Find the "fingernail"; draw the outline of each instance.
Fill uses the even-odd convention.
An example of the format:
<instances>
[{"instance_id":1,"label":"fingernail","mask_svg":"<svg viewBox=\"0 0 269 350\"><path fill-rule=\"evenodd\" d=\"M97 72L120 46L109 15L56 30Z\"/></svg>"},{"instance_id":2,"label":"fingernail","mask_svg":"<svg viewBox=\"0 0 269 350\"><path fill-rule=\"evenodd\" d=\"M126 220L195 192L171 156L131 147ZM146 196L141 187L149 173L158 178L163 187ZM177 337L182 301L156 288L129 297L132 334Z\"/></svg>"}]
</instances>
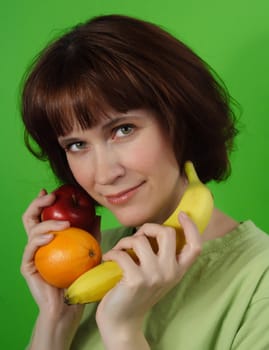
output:
<instances>
[{"instance_id":1,"label":"fingernail","mask_svg":"<svg viewBox=\"0 0 269 350\"><path fill-rule=\"evenodd\" d=\"M179 214L180 219L184 220L188 218L187 214L185 212L181 211Z\"/></svg>"},{"instance_id":2,"label":"fingernail","mask_svg":"<svg viewBox=\"0 0 269 350\"><path fill-rule=\"evenodd\" d=\"M38 194L38 197L41 197L46 194L46 190L45 189L41 189Z\"/></svg>"},{"instance_id":3,"label":"fingernail","mask_svg":"<svg viewBox=\"0 0 269 350\"><path fill-rule=\"evenodd\" d=\"M68 224L69 226L69 221L59 220L57 222L56 220L56 225L61 226L66 226Z\"/></svg>"}]
</instances>

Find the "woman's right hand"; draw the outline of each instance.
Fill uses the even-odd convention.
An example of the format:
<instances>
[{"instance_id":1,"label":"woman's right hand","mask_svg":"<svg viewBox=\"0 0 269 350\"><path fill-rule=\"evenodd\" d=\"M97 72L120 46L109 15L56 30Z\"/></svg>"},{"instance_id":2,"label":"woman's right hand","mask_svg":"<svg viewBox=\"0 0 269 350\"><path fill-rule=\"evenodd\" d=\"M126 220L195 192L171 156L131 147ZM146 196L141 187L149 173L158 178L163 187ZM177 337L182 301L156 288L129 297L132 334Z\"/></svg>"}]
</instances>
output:
<instances>
[{"instance_id":1,"label":"woman's right hand","mask_svg":"<svg viewBox=\"0 0 269 350\"><path fill-rule=\"evenodd\" d=\"M52 204L55 200L55 195L52 193L48 194L44 189L39 194L37 198L33 200L23 215L23 223L27 234L28 240L23 254L21 266L21 272L27 283L32 295L36 302L39 308L39 315L37 320L29 349L36 349L41 350L50 348L52 350L69 349L72 340L81 318L84 307L84 305L66 305L64 302L64 290L55 287L47 283L41 276L37 270L35 265L34 258L36 252L39 247L47 244L55 237L49 232L62 230L68 228L71 224L67 221L48 220L42 222L40 219L43 208ZM100 231L100 218L98 215L92 228L97 237Z\"/></svg>"},{"instance_id":2,"label":"woman's right hand","mask_svg":"<svg viewBox=\"0 0 269 350\"><path fill-rule=\"evenodd\" d=\"M42 190L39 194L37 198L33 200L23 215L23 222L28 238L28 242L24 251L21 266L21 271L36 302L40 309L44 308L48 311L51 310L55 312L55 308L58 309L60 304L62 308L63 300L63 292L62 290L52 286L45 282L35 267L34 258L36 251L40 246L48 244L55 237L48 232L65 229L69 227L69 221L63 221L49 220L41 222L40 218L43 208L50 205L54 202L55 198L54 193L47 194L45 190Z\"/></svg>"}]
</instances>

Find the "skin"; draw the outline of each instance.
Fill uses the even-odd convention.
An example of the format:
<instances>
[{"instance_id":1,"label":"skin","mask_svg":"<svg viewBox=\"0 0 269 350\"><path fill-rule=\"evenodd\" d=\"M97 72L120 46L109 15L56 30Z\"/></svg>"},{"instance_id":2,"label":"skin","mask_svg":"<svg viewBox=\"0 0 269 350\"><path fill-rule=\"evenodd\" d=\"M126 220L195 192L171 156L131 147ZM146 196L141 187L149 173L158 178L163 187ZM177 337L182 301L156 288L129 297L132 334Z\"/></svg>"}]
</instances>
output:
<instances>
[{"instance_id":1,"label":"skin","mask_svg":"<svg viewBox=\"0 0 269 350\"><path fill-rule=\"evenodd\" d=\"M98 306L96 317L97 324L106 349L130 350L135 349L150 349L141 329L143 320L147 311L178 283L199 255L202 248L202 240L193 222L183 212L178 217L183 228L186 240L186 244L180 254L176 256L176 230L160 225L176 207L185 190L187 183L185 176L180 173L171 145L151 112L144 110L137 110L123 114L111 113L110 118L102 121L94 128L83 130L76 128L69 134L59 138L60 145L65 149L68 162L75 179L95 200L112 211L122 225L137 227L137 232L132 236L121 239L116 246L103 256L103 260L116 260L124 272L123 278L102 300ZM41 278L35 268L33 258L38 247L47 243L53 238L48 232L69 227L69 222L59 222L51 220L40 223L39 217L43 208L54 201L54 196L42 190L37 198L30 205L22 218L28 236L28 240L22 261L21 269L40 311L30 345L30 349L39 349L64 350L69 348L80 321L83 310L82 305L66 306L63 302L63 291L48 285ZM205 240L223 235L236 225L232 219L215 209L210 223L204 235ZM155 237L159 246L158 254L154 254L146 237ZM130 248L134 250L140 261L138 266L124 250ZM99 229L99 223L97 218L95 230L97 235Z\"/></svg>"},{"instance_id":2,"label":"skin","mask_svg":"<svg viewBox=\"0 0 269 350\"><path fill-rule=\"evenodd\" d=\"M59 138L59 142L65 150L69 165L76 180L97 202L111 210L120 222L126 226L139 226L146 222L162 223L176 206L186 184L185 180L181 177L176 159L173 153L169 140L157 123L153 113L142 110L136 110L123 114L111 113L111 119L104 121L95 128L86 130L76 129L70 134Z\"/></svg>"}]
</instances>

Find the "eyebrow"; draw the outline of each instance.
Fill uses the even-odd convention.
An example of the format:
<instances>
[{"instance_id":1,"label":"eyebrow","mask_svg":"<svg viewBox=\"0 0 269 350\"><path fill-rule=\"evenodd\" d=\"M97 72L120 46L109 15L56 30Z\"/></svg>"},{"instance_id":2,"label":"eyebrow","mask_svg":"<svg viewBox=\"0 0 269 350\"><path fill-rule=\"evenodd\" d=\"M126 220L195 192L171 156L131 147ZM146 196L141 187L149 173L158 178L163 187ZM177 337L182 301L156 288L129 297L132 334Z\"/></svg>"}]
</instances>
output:
<instances>
[{"instance_id":1,"label":"eyebrow","mask_svg":"<svg viewBox=\"0 0 269 350\"><path fill-rule=\"evenodd\" d=\"M128 123L129 118L130 119L137 118L137 116L131 115L126 115L122 116L119 116L112 119L112 118L107 121L102 127L102 128L105 132L107 129L110 129L117 125L121 123Z\"/></svg>"},{"instance_id":2,"label":"eyebrow","mask_svg":"<svg viewBox=\"0 0 269 350\"><path fill-rule=\"evenodd\" d=\"M106 130L110 129L117 125L121 123L128 123L128 120L131 119L135 118L139 118L139 116L135 115L126 115L122 116L118 116L114 118L108 118L106 123L104 123L101 127L104 133ZM70 138L67 134L67 136L60 136L58 139L59 144L64 148L70 144L78 142L80 140L79 138L70 136Z\"/></svg>"},{"instance_id":3,"label":"eyebrow","mask_svg":"<svg viewBox=\"0 0 269 350\"><path fill-rule=\"evenodd\" d=\"M72 137L68 137L68 136L66 137L62 136L64 137L60 137L59 136L58 141L61 147L65 148L67 146L73 143L74 143L78 142L78 138Z\"/></svg>"}]
</instances>

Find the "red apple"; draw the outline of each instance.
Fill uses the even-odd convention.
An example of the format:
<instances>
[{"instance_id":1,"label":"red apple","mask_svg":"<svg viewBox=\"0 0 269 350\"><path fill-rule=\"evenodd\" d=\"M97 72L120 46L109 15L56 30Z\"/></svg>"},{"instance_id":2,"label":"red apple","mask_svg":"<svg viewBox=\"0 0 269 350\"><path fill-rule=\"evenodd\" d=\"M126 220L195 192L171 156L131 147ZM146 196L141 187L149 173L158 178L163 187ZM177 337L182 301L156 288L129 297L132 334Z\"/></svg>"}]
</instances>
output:
<instances>
[{"instance_id":1,"label":"red apple","mask_svg":"<svg viewBox=\"0 0 269 350\"><path fill-rule=\"evenodd\" d=\"M96 216L95 208L93 199L82 189L73 185L65 184L53 191L56 197L56 198L53 204L49 206L44 208L41 214L41 221L50 220L65 220L69 221L71 226L83 229L91 233L91 228L94 220Z\"/></svg>"}]
</instances>

